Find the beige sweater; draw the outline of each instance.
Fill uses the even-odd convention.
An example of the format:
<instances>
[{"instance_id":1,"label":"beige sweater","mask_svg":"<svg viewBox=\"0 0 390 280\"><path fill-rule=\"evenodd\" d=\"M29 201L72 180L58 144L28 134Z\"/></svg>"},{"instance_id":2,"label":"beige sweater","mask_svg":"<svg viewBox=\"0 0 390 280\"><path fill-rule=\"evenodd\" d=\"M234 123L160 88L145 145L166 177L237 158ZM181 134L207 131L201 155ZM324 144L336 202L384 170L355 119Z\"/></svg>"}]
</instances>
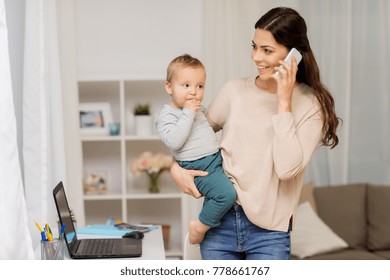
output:
<instances>
[{"instance_id":1,"label":"beige sweater","mask_svg":"<svg viewBox=\"0 0 390 280\"><path fill-rule=\"evenodd\" d=\"M224 169L233 182L237 191L239 204L241 204L248 218L255 224L263 228L280 231L288 231L290 218L295 213L303 181L305 169L313 153L319 145L322 131L322 122L319 103L313 94L312 89L305 84L301 84L294 89L292 104L292 113L277 113L277 95L260 91L255 85L255 78L245 78L228 82L222 89L208 108L206 114L215 131L219 131L223 127L220 145L224 162Z\"/></svg>"}]
</instances>

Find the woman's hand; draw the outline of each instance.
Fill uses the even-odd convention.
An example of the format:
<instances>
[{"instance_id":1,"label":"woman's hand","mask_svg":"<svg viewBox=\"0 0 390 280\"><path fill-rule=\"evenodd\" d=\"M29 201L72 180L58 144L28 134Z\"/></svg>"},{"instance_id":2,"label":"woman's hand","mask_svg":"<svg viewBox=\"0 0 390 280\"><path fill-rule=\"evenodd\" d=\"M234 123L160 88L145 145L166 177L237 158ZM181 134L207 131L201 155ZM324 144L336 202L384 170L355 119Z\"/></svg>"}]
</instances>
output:
<instances>
[{"instance_id":1,"label":"woman's hand","mask_svg":"<svg viewBox=\"0 0 390 280\"><path fill-rule=\"evenodd\" d=\"M297 61L294 55L291 60L293 66L290 66L287 62L283 61L279 61L281 66L275 67L275 70L279 71L279 77L273 74L273 78L277 81L277 91L276 93L279 101L278 110L279 113L286 112L292 112L292 95L294 87L296 83L296 75L298 70Z\"/></svg>"},{"instance_id":2,"label":"woman's hand","mask_svg":"<svg viewBox=\"0 0 390 280\"><path fill-rule=\"evenodd\" d=\"M181 167L179 165L176 161L173 161L170 171L172 177L175 183L183 193L193 196L195 198L199 198L203 195L198 191L194 182L194 177L199 176L207 176L208 174L207 172L199 170L188 170Z\"/></svg>"}]
</instances>

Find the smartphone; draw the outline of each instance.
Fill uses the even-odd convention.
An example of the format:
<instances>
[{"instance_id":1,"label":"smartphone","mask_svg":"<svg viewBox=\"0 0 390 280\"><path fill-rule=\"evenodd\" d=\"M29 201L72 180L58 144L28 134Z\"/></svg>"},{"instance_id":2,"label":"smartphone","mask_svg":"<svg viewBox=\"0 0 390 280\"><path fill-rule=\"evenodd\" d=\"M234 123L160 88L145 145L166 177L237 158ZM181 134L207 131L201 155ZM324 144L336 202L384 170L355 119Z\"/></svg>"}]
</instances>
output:
<instances>
[{"instance_id":1,"label":"smartphone","mask_svg":"<svg viewBox=\"0 0 390 280\"><path fill-rule=\"evenodd\" d=\"M293 48L292 48L285 58L284 61L286 61L291 67L292 63L292 57L293 55L296 59L298 65L302 58L302 56L297 49ZM275 74L275 75L279 77L279 72L278 70Z\"/></svg>"}]
</instances>

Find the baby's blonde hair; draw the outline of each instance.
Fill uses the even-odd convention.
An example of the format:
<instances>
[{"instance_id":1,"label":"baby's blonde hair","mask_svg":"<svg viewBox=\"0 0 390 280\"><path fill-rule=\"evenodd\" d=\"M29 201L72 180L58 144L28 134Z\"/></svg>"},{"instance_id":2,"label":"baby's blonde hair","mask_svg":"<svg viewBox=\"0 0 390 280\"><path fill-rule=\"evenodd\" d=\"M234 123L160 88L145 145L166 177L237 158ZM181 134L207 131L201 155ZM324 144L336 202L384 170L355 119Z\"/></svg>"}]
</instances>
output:
<instances>
[{"instance_id":1,"label":"baby's blonde hair","mask_svg":"<svg viewBox=\"0 0 390 280\"><path fill-rule=\"evenodd\" d=\"M167 74L166 81L170 82L176 69L178 68L182 68L187 67L196 68L200 67L204 69L206 68L204 66L199 59L195 58L188 54L183 54L173 59L168 66L167 70Z\"/></svg>"}]
</instances>

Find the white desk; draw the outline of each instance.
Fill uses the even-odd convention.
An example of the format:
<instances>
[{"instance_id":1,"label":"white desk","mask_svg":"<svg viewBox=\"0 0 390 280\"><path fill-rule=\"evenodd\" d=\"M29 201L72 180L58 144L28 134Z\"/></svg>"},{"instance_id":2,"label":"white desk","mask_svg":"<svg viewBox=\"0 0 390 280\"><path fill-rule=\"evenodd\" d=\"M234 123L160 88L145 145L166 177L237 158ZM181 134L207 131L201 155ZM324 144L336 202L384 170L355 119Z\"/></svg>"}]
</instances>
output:
<instances>
[{"instance_id":1,"label":"white desk","mask_svg":"<svg viewBox=\"0 0 390 280\"><path fill-rule=\"evenodd\" d=\"M158 226L158 228L151 231L147 232L142 240L142 256L138 258L127 258L133 260L165 260L165 256L164 243L163 239L162 234L161 226ZM77 234L77 238L81 239L92 238L122 238L120 237L111 237L106 235L84 234ZM41 252L40 247L37 247L35 251L35 255L37 259L41 259ZM64 248L65 252L65 259L70 259L67 248Z\"/></svg>"},{"instance_id":2,"label":"white desk","mask_svg":"<svg viewBox=\"0 0 390 280\"><path fill-rule=\"evenodd\" d=\"M145 235L143 239L143 252L141 257L136 259L149 260L165 260L165 251L164 247L162 231L162 230L160 225L158 228L149 232L145 233Z\"/></svg>"},{"instance_id":3,"label":"white desk","mask_svg":"<svg viewBox=\"0 0 390 280\"><path fill-rule=\"evenodd\" d=\"M165 260L165 256L164 243L162 233L161 226L157 226L157 228L146 233L145 234L142 240L142 256L137 258L129 258L127 259L142 260ZM92 238L120 238L122 237L113 236L90 234L77 234L77 238L81 239ZM39 260L41 259L41 250L40 245L35 248L35 258ZM70 260L69 254L67 248L64 248L65 252L65 259ZM58 234L56 232L55 236Z\"/></svg>"}]
</instances>

